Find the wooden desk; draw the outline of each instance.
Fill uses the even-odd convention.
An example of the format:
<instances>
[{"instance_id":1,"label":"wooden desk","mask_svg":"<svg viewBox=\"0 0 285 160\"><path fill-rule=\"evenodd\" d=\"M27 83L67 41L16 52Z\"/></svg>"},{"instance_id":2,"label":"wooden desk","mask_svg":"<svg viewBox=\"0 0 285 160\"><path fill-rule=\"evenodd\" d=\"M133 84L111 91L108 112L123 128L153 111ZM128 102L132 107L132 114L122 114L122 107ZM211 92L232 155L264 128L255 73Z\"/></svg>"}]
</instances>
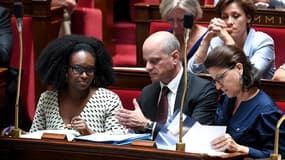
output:
<instances>
[{"instance_id":1,"label":"wooden desk","mask_svg":"<svg viewBox=\"0 0 285 160\"><path fill-rule=\"evenodd\" d=\"M6 77L8 69L6 68L0 68L0 108L4 103L5 97L6 81Z\"/></svg>"},{"instance_id":2,"label":"wooden desk","mask_svg":"<svg viewBox=\"0 0 285 160\"><path fill-rule=\"evenodd\" d=\"M240 153L233 153L225 156L217 157L210 157L206 155L202 154L197 154L181 152L174 151L160 150L153 148L148 148L133 146L119 146L108 144L99 143L79 142L66 142L46 140L17 139L4 137L0 137L0 160L21 160L25 159L30 160L84 160L127 160L179 160L220 159L240 159L245 156Z\"/></svg>"},{"instance_id":3,"label":"wooden desk","mask_svg":"<svg viewBox=\"0 0 285 160\"><path fill-rule=\"evenodd\" d=\"M137 46L136 44L137 62L137 66L144 66L144 62L142 58L142 44L149 34L150 23L153 21L162 21L161 18L159 11L159 6L156 4L137 3L136 5L135 3L136 21L136 38ZM258 26L274 27L279 28L284 28L285 26L285 10L258 9L256 15L255 20L253 24L253 25ZM217 16L214 6L202 6L203 12L203 18L198 21L198 23L209 23L210 19L211 19L216 16Z\"/></svg>"}]
</instances>

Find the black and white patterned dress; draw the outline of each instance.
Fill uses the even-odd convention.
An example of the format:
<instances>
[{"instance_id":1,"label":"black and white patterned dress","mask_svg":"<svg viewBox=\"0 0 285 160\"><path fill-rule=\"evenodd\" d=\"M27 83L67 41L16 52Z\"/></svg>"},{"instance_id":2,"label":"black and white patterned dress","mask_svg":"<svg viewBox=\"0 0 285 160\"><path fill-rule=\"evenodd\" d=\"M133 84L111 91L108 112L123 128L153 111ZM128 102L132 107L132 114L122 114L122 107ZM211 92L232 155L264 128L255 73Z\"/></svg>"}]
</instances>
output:
<instances>
[{"instance_id":1,"label":"black and white patterned dress","mask_svg":"<svg viewBox=\"0 0 285 160\"><path fill-rule=\"evenodd\" d=\"M119 124L117 119L115 117L116 112L122 105L121 101L118 95L111 91L107 89L103 88L98 88L91 97L82 111L79 116L86 121L88 127L97 133L108 132L114 132L118 133L119 132L123 133L127 131L123 126ZM59 108L58 91L52 90L47 90L41 94L40 98L37 105L36 111L33 122L31 127L30 132L34 132L40 130L52 130L67 129L66 125L61 117L59 112Z\"/></svg>"}]
</instances>

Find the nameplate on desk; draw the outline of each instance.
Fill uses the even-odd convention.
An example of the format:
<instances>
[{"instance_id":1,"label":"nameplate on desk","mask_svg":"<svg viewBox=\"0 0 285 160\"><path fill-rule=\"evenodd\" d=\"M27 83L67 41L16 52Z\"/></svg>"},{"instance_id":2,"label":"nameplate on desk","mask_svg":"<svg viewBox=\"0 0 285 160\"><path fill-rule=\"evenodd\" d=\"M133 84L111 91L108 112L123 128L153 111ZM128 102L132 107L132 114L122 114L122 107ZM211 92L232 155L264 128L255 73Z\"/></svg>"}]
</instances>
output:
<instances>
[{"instance_id":1,"label":"nameplate on desk","mask_svg":"<svg viewBox=\"0 0 285 160\"><path fill-rule=\"evenodd\" d=\"M145 140L134 140L132 143L132 145L137 146L147 147L151 147L151 148L155 147L155 141Z\"/></svg>"},{"instance_id":2,"label":"nameplate on desk","mask_svg":"<svg viewBox=\"0 0 285 160\"><path fill-rule=\"evenodd\" d=\"M52 133L43 133L41 139L50 140L48 139L56 140L60 140L67 141L67 137L66 134Z\"/></svg>"}]
</instances>

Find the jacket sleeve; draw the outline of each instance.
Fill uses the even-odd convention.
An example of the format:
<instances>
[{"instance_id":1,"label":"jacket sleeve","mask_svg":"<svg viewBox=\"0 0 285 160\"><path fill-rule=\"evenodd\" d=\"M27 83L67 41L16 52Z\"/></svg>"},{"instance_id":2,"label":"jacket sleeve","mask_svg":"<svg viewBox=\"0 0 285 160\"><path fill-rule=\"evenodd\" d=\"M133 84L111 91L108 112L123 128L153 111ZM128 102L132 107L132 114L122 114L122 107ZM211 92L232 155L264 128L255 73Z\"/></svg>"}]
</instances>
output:
<instances>
[{"instance_id":1,"label":"jacket sleeve","mask_svg":"<svg viewBox=\"0 0 285 160\"><path fill-rule=\"evenodd\" d=\"M4 8L0 7L0 66L4 67L8 67L9 62L11 57L12 48L13 36L10 19L10 14L8 10Z\"/></svg>"}]
</instances>

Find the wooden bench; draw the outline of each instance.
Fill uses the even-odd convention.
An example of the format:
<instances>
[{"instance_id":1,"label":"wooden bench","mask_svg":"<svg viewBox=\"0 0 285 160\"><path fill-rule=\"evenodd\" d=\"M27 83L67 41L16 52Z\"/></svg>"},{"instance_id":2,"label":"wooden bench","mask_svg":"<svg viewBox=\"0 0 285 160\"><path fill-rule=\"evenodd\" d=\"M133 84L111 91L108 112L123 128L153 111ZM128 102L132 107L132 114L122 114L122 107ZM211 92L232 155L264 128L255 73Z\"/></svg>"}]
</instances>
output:
<instances>
[{"instance_id":1,"label":"wooden bench","mask_svg":"<svg viewBox=\"0 0 285 160\"><path fill-rule=\"evenodd\" d=\"M140 92L143 87L151 83L151 81L147 72L142 68L137 67L137 68L118 67L114 67L114 70L117 76L118 80L116 84L109 87L111 90L115 90L116 93L124 100L123 104L126 105L131 105L131 102L133 98L137 98L138 97ZM261 89L262 89L275 101L280 108L285 114L285 82L275 81L262 79L261 82ZM204 74L200 74L199 76L207 79L211 79L212 78L208 75Z\"/></svg>"}]
</instances>

